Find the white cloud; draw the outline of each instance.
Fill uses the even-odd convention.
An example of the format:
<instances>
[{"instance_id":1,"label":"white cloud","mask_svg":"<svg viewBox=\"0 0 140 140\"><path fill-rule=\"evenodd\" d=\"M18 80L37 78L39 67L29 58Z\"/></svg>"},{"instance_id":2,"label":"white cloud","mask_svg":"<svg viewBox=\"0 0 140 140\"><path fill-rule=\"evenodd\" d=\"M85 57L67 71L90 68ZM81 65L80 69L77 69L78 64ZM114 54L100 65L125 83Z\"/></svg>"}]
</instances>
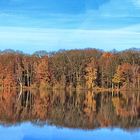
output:
<instances>
[{"instance_id":1,"label":"white cloud","mask_svg":"<svg viewBox=\"0 0 140 140\"><path fill-rule=\"evenodd\" d=\"M104 17L106 16L109 17L139 17L140 15L139 16L140 10L139 11L140 5L140 0L109 0L111 1L107 3L102 5L99 9L98 11L94 11L94 14L97 15Z\"/></svg>"},{"instance_id":2,"label":"white cloud","mask_svg":"<svg viewBox=\"0 0 140 140\"><path fill-rule=\"evenodd\" d=\"M10 28L4 27L6 28L2 27L0 29L0 49L10 48L13 49L17 49L22 50L26 52L32 52L38 50L43 50L52 51L60 49L69 49L82 48L91 47L98 48L106 50L112 50L113 48L121 50L119 49L126 49L132 47L139 47L140 45L140 39L139 41L140 36L140 32L136 32L133 28L127 28L115 30L91 30L71 29L50 29L30 28L18 28L8 27Z\"/></svg>"},{"instance_id":3,"label":"white cloud","mask_svg":"<svg viewBox=\"0 0 140 140\"><path fill-rule=\"evenodd\" d=\"M131 0L134 6L138 9L140 9L140 0Z\"/></svg>"}]
</instances>

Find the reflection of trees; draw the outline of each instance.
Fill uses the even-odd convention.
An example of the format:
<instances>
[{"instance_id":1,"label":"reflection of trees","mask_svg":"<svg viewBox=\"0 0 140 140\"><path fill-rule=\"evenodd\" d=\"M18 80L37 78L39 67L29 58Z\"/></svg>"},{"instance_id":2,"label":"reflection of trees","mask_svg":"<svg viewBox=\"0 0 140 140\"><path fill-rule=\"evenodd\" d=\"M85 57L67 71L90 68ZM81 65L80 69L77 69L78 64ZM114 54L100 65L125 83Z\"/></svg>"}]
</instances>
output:
<instances>
[{"instance_id":1,"label":"reflection of trees","mask_svg":"<svg viewBox=\"0 0 140 140\"><path fill-rule=\"evenodd\" d=\"M45 120L47 119L49 107L50 107L50 98L46 92L45 91L45 94L43 90L40 95L39 93L37 99L35 95L35 99L32 109L32 115L35 116L40 120L46 121Z\"/></svg>"},{"instance_id":2,"label":"reflection of trees","mask_svg":"<svg viewBox=\"0 0 140 140\"><path fill-rule=\"evenodd\" d=\"M1 124L15 124L26 121L36 122L37 124L41 124L47 121L48 123L53 124L60 126L73 128L92 129L102 127L114 126L128 129L131 128L135 128L140 127L140 93L123 93L119 94L105 93L94 93L91 91L84 91L78 92L74 91L69 92L63 91L27 91L29 90L23 91L10 90L6 90L0 93L0 120Z\"/></svg>"},{"instance_id":3,"label":"reflection of trees","mask_svg":"<svg viewBox=\"0 0 140 140\"><path fill-rule=\"evenodd\" d=\"M126 97L126 94L125 96L113 98L112 101L116 111L116 113L118 116L125 117L127 118L128 116L132 117L136 117L139 116L139 112L140 114L139 109L140 105L139 100L140 102L140 97L139 93L137 94L138 93L131 94L133 93L128 93Z\"/></svg>"},{"instance_id":4,"label":"reflection of trees","mask_svg":"<svg viewBox=\"0 0 140 140\"><path fill-rule=\"evenodd\" d=\"M32 109L32 105L33 105L34 98L33 94L29 91L22 91L24 92L20 93L20 97L18 94L18 97L16 101L16 108L15 113L17 114L18 118L22 119L21 120L28 116L29 119L30 115L30 110Z\"/></svg>"},{"instance_id":5,"label":"reflection of trees","mask_svg":"<svg viewBox=\"0 0 140 140\"><path fill-rule=\"evenodd\" d=\"M100 93L99 95L96 95L100 97L96 98L99 100L97 106L98 106L97 121L101 127L111 126L113 122L114 116L113 108L111 100L112 97L111 94L104 94Z\"/></svg>"},{"instance_id":6,"label":"reflection of trees","mask_svg":"<svg viewBox=\"0 0 140 140\"><path fill-rule=\"evenodd\" d=\"M94 92L88 91L87 92L85 95L84 106L83 110L87 117L89 118L90 122L89 121L90 125L92 123L94 118L96 117L94 116L96 111L96 100L94 99L94 95L96 94L92 93Z\"/></svg>"}]
</instances>

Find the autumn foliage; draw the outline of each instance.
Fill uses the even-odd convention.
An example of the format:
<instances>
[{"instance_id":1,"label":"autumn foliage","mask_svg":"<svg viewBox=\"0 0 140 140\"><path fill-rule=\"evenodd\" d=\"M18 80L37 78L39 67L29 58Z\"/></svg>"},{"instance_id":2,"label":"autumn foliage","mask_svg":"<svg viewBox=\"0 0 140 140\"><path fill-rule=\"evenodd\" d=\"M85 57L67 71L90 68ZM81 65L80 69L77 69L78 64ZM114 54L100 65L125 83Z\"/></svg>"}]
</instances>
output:
<instances>
[{"instance_id":1,"label":"autumn foliage","mask_svg":"<svg viewBox=\"0 0 140 140\"><path fill-rule=\"evenodd\" d=\"M57 52L53 52L49 53L40 51L35 53L31 55L24 54L20 52L9 51L5 51L0 53L0 88L12 88L19 87L24 88L28 87L35 88L58 88L56 89L64 88L62 89L69 88L84 88L88 89L103 88L108 89L110 88L117 89L140 88L140 51L134 49L128 50L121 52L105 52L100 50L92 49L86 49L82 50L72 50L68 51L62 50Z\"/></svg>"}]
</instances>

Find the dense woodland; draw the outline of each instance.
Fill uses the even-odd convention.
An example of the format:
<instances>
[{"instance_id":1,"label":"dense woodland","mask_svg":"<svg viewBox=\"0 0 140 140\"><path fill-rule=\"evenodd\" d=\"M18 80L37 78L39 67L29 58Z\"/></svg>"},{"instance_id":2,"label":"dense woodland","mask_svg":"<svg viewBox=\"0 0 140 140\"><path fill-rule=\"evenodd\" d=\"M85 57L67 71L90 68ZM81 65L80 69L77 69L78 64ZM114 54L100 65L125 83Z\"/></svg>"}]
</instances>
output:
<instances>
[{"instance_id":1,"label":"dense woodland","mask_svg":"<svg viewBox=\"0 0 140 140\"><path fill-rule=\"evenodd\" d=\"M72 50L61 50L57 52L52 52L48 53L44 51L38 51L31 55L16 51L8 50L0 52L0 88L13 88L17 87L24 88L53 88L57 89L74 88L81 89L79 88L90 89L133 89L131 88L140 89L140 49L131 49L120 52L116 51L109 52L105 52L101 50L94 49L90 49Z\"/></svg>"}]
</instances>

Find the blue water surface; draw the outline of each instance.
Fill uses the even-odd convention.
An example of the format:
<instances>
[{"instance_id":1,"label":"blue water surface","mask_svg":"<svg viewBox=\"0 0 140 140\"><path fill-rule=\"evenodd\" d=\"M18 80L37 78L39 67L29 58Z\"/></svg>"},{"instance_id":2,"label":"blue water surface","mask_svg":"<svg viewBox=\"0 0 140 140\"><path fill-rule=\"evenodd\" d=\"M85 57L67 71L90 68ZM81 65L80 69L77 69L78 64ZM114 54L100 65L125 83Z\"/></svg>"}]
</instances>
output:
<instances>
[{"instance_id":1,"label":"blue water surface","mask_svg":"<svg viewBox=\"0 0 140 140\"><path fill-rule=\"evenodd\" d=\"M62 128L54 126L44 125L46 126L37 126L30 123L25 123L15 126L8 127L0 126L0 140L140 140L140 131L139 129L132 131L127 131L117 128L105 128L94 130L90 130L74 129Z\"/></svg>"}]
</instances>

